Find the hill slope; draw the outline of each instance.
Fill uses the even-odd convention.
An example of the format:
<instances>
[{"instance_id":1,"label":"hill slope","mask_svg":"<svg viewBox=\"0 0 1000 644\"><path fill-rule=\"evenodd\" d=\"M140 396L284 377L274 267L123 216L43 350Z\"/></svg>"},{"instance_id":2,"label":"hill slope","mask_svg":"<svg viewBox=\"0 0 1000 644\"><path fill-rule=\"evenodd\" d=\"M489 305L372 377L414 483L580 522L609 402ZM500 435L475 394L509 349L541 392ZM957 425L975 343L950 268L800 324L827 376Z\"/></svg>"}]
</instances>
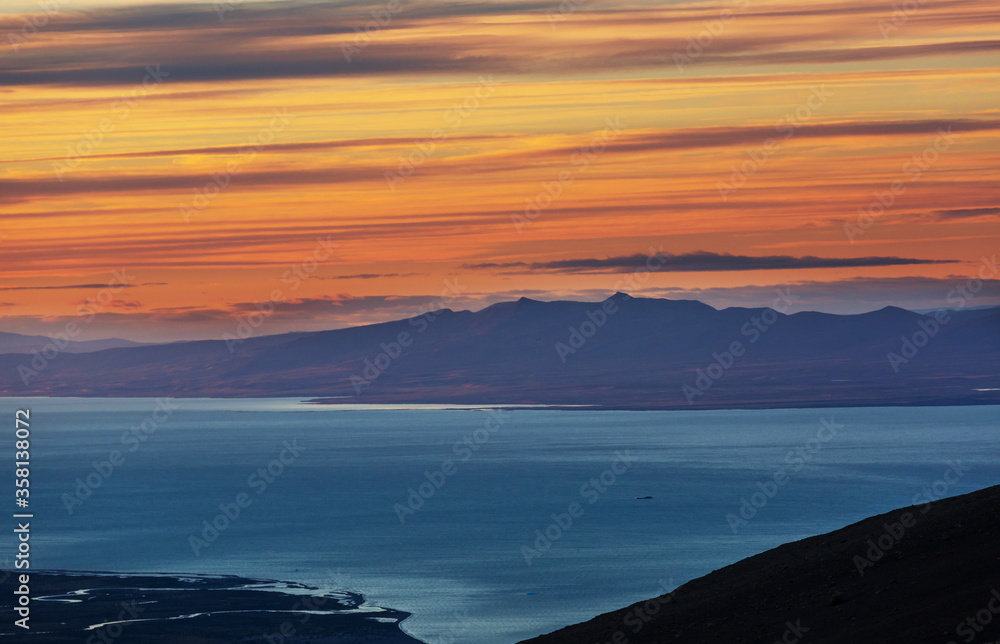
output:
<instances>
[{"instance_id":1,"label":"hill slope","mask_svg":"<svg viewBox=\"0 0 1000 644\"><path fill-rule=\"evenodd\" d=\"M881 644L962 643L993 644L1000 635L1000 486L922 506L896 510L826 534L781 546L689 582L671 593L523 643L528 644L660 644L805 642L819 644Z\"/></svg>"}]
</instances>

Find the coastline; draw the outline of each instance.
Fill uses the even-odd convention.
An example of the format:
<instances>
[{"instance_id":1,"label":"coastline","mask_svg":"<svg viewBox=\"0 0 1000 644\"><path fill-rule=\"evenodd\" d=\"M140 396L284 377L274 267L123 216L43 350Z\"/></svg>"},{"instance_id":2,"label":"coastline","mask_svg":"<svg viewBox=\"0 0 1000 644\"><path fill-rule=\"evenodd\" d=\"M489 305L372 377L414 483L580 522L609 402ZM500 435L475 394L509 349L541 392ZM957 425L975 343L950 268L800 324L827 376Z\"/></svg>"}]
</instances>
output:
<instances>
[{"instance_id":1,"label":"coastline","mask_svg":"<svg viewBox=\"0 0 1000 644\"><path fill-rule=\"evenodd\" d=\"M251 638L288 644L333 642L348 644L377 641L387 644L425 644L402 631L401 624L411 615L405 611L365 605L363 595L347 591L327 592L299 583L228 576L167 573L123 573L55 570L35 571L6 571L10 574L29 574L33 596L30 633L32 641L56 644L65 642L112 641L124 636L124 641L141 641L153 644L229 642ZM11 621L0 626L0 638L22 634ZM13 594L5 594L0 601L0 610L13 614Z\"/></svg>"},{"instance_id":2,"label":"coastline","mask_svg":"<svg viewBox=\"0 0 1000 644\"><path fill-rule=\"evenodd\" d=\"M109 395L78 393L64 395L52 394L0 394L0 400L131 400L169 398L173 400L261 401L274 400L293 401L315 409L340 407L360 411L374 410L405 411L477 411L491 409L534 411L757 411L768 410L880 408L1000 406L1000 390L978 392L990 395L979 398L961 397L951 398L900 400L864 399L781 401L760 401L755 403L722 401L716 404L681 404L642 402L633 403L505 401L491 400L487 402L442 399L416 400L391 397L366 397L363 402L337 397L285 394L263 395L248 394L232 395L215 394L209 395L180 392Z\"/></svg>"},{"instance_id":3,"label":"coastline","mask_svg":"<svg viewBox=\"0 0 1000 644\"><path fill-rule=\"evenodd\" d=\"M977 401L966 398L931 400L926 399L893 401L877 400L822 400L794 402L781 402L698 404L659 404L651 403L619 404L591 403L587 404L502 402L498 403L443 402L424 402L404 401L392 399L369 401L364 404L381 405L398 409L410 409L407 405L433 405L445 410L509 409L514 410L549 411L740 411L798 409L890 408L897 407L1000 406L1000 394ZM345 402L340 398L305 398L302 403L334 407L358 404Z\"/></svg>"}]
</instances>

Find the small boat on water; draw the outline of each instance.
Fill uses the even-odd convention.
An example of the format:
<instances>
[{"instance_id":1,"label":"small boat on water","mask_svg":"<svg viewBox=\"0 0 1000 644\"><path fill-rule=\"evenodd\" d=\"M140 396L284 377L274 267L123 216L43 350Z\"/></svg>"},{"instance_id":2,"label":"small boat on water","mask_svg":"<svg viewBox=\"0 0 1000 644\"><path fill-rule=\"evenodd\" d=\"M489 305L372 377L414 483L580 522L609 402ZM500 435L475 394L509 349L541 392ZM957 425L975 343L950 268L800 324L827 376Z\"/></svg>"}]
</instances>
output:
<instances>
[{"instance_id":1,"label":"small boat on water","mask_svg":"<svg viewBox=\"0 0 1000 644\"><path fill-rule=\"evenodd\" d=\"M635 499L638 500L650 500L654 497L650 496L636 496Z\"/></svg>"}]
</instances>

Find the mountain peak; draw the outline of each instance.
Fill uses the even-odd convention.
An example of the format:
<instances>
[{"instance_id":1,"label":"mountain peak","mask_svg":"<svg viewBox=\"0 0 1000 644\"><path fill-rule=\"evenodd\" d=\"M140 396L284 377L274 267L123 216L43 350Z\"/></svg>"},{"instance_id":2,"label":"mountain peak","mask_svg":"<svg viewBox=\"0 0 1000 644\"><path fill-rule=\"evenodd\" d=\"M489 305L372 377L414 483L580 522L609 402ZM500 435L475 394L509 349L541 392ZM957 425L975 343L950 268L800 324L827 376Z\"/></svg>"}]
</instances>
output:
<instances>
[{"instance_id":1,"label":"mountain peak","mask_svg":"<svg viewBox=\"0 0 1000 644\"><path fill-rule=\"evenodd\" d=\"M889 305L877 310L861 314L858 317L876 319L916 319L922 317L921 314L896 306Z\"/></svg>"}]
</instances>

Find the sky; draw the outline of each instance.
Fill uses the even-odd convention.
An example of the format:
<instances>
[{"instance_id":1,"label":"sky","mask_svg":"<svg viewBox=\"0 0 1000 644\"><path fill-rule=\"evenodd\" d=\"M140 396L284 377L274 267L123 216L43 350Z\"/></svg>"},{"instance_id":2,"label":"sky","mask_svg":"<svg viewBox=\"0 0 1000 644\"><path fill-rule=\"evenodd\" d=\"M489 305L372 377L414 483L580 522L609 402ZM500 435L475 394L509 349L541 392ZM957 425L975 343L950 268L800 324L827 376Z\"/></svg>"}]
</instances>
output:
<instances>
[{"instance_id":1,"label":"sky","mask_svg":"<svg viewBox=\"0 0 1000 644\"><path fill-rule=\"evenodd\" d=\"M610 2L599 0L344 0L324 2L6 0L0 18L0 331L47 334L81 322L83 339L118 337L147 341L221 337L253 315L257 334L329 329L414 316L433 308L474 309L518 297L599 301L613 293L701 300L714 306L767 306L779 288L795 294L799 309L854 314L891 305L926 310L955 304L954 290L975 281L963 306L1000 305L1000 276L995 267L1000 217L1000 6L989 0L830 1Z\"/></svg>"}]
</instances>

